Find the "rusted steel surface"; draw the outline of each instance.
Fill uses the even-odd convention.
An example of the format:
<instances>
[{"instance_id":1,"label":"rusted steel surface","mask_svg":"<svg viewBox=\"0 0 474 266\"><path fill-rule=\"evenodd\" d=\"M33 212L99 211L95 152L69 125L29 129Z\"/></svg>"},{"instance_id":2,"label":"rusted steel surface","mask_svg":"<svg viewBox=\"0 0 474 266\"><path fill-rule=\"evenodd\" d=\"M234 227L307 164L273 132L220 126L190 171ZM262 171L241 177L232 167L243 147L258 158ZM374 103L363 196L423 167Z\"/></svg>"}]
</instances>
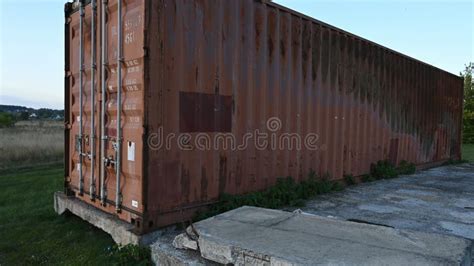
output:
<instances>
[{"instance_id":1,"label":"rusted steel surface","mask_svg":"<svg viewBox=\"0 0 474 266\"><path fill-rule=\"evenodd\" d=\"M117 214L123 219L128 221L140 219L144 211L143 200L143 166L144 102L144 29L144 14L145 2L139 0L125 1L123 12L123 51L124 63L122 67L122 107L123 111L122 118L123 139L122 144L122 177L121 188L123 207L124 211ZM84 139L82 143L85 153L90 154L91 149L95 149L96 156L95 165L95 187L100 189L99 171L102 157L116 157L113 145L116 141L117 131L117 73L117 0L108 0L107 36L101 36L100 25L95 32L99 44L96 48L98 56L100 53L100 45L107 44L107 73L98 73L96 80L96 99L95 114L90 113L92 109L90 102L91 44L90 40L91 34L90 26L91 22L91 3L87 4L85 8L84 25L84 53L83 116ZM80 13L72 10L66 26L69 30L69 34L66 38L69 43L68 58L70 77L66 84L67 100L70 104L68 116L69 153L66 177L68 188L77 192L79 179L78 167L79 157L77 146L77 142L79 123L79 74L79 26ZM99 198L91 202L88 191L82 195L76 194L83 200L114 214L115 212L115 173L113 165L107 165L106 170L105 186L108 202L107 206L101 206ZM106 134L108 138L106 145L106 154L100 154L100 103L101 99L106 99ZM86 158L83 165L84 187L88 188L91 165L91 158ZM100 79L102 75L106 75L106 95L100 95ZM89 136L91 115L95 115L95 136ZM96 25L101 21L101 5L98 6ZM90 147L90 141L92 137L96 138L95 147ZM96 66L101 66L100 56L97 57Z\"/></svg>"},{"instance_id":2,"label":"rusted steel surface","mask_svg":"<svg viewBox=\"0 0 474 266\"><path fill-rule=\"evenodd\" d=\"M302 181L312 169L321 176L328 174L331 179L341 179L345 173L357 176L368 173L371 163L387 159L396 164L403 160L424 165L460 158L460 137L462 98L462 80L456 76L275 4L264 1L245 0L233 1L205 0L194 1L180 0L127 0L124 5L124 54L123 149L123 182L122 187L124 210L118 216L129 222L140 222L136 229L143 232L161 226L189 219L195 210L218 199L223 193L238 194L264 189L274 184L277 177L290 176ZM184 149L176 144L177 135L184 134L192 140L203 134L213 139L231 134L240 145L246 134L257 130L262 133L309 135L317 134L317 149L290 149L286 146L280 149L250 144L244 150L221 146L206 151L187 142ZM108 43L109 53L107 132L112 139L115 135L116 89L115 63L116 49L116 15L116 1L109 1ZM75 143L74 137L77 133L77 83L67 83L70 106L69 160L68 187L75 191L77 182ZM70 14L69 33L69 67L73 80L78 80L77 34L78 16L76 12ZM151 136L175 136L174 144L157 148L150 144ZM115 199L113 167L107 171L107 198ZM88 93L85 89L85 132L89 132ZM102 206L83 197L85 201L112 213L116 212L112 205ZM89 54L86 46L85 88L88 88ZM134 160L127 158L130 142L135 147ZM91 11L86 8L86 22ZM109 144L108 155L114 154ZM132 201L138 202L138 207L132 206ZM85 45L90 42L86 33Z\"/></svg>"}]
</instances>

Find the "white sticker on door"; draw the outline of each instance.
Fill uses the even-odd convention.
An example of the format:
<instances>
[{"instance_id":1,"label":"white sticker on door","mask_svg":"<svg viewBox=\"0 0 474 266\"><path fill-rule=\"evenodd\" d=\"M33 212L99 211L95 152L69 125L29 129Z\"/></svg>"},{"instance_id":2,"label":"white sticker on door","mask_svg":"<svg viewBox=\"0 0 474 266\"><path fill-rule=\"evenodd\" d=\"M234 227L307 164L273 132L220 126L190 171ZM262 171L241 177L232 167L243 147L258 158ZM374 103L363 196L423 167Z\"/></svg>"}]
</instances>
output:
<instances>
[{"instance_id":1,"label":"white sticker on door","mask_svg":"<svg viewBox=\"0 0 474 266\"><path fill-rule=\"evenodd\" d=\"M127 147L128 145L128 161L135 161L135 143L129 141Z\"/></svg>"},{"instance_id":2,"label":"white sticker on door","mask_svg":"<svg viewBox=\"0 0 474 266\"><path fill-rule=\"evenodd\" d=\"M138 201L132 200L132 207L138 208Z\"/></svg>"}]
</instances>

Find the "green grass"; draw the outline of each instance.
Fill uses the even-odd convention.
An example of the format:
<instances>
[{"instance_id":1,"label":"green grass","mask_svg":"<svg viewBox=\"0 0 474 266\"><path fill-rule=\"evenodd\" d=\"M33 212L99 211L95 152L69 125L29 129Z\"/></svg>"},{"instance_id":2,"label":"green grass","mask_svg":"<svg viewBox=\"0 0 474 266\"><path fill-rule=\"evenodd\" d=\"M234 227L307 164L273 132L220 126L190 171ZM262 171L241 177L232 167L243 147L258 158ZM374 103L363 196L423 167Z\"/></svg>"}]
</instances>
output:
<instances>
[{"instance_id":1,"label":"green grass","mask_svg":"<svg viewBox=\"0 0 474 266\"><path fill-rule=\"evenodd\" d=\"M462 149L462 155L463 159L468 161L470 162L474 162L474 144L463 144Z\"/></svg>"},{"instance_id":2,"label":"green grass","mask_svg":"<svg viewBox=\"0 0 474 266\"><path fill-rule=\"evenodd\" d=\"M16 173L0 173L0 265L100 265L121 264L123 255L118 252L111 237L102 231L73 215L58 216L53 210L53 192L62 190L63 180L63 170L61 166L50 166L20 171Z\"/></svg>"}]
</instances>

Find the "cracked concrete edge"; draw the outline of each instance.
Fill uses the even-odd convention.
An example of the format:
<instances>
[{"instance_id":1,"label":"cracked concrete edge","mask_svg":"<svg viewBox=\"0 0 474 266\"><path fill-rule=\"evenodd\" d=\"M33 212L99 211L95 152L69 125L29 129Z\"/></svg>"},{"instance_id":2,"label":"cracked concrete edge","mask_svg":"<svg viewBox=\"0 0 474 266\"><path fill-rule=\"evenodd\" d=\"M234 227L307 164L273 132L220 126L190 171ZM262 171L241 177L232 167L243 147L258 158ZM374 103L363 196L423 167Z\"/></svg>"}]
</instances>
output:
<instances>
[{"instance_id":1,"label":"cracked concrete edge","mask_svg":"<svg viewBox=\"0 0 474 266\"><path fill-rule=\"evenodd\" d=\"M179 249L198 250L198 244L196 240L194 240L190 239L188 235L185 233L183 233L176 236L173 241L172 244L175 248Z\"/></svg>"},{"instance_id":2,"label":"cracked concrete edge","mask_svg":"<svg viewBox=\"0 0 474 266\"><path fill-rule=\"evenodd\" d=\"M294 261L291 262L273 255L253 251L230 243L226 243L215 237L210 235L200 234L198 239L200 256L205 259L219 264L228 265L269 265L280 266L295 265ZM305 262L301 262L302 266Z\"/></svg>"},{"instance_id":3,"label":"cracked concrete edge","mask_svg":"<svg viewBox=\"0 0 474 266\"><path fill-rule=\"evenodd\" d=\"M54 195L54 210L60 215L67 211L69 211L75 215L95 226L101 229L110 235L117 244L122 245L132 244L137 245L149 245L161 234L158 232L142 235L138 235L133 232L133 225L129 224L118 219L112 215L104 212L77 199L73 197L68 197L62 192L56 192Z\"/></svg>"},{"instance_id":4,"label":"cracked concrete edge","mask_svg":"<svg viewBox=\"0 0 474 266\"><path fill-rule=\"evenodd\" d=\"M182 250L174 248L170 243L171 239L160 239L154 243L150 246L151 250L152 261L157 265L168 265L172 266L176 265L183 266L189 266L212 265L217 265L216 263L207 260L200 255L199 251L187 250Z\"/></svg>"},{"instance_id":5,"label":"cracked concrete edge","mask_svg":"<svg viewBox=\"0 0 474 266\"><path fill-rule=\"evenodd\" d=\"M232 242L228 243L214 236L208 235L203 232L199 232L198 244L200 253L202 257L208 260L216 262L220 264L229 265L275 265L279 266L290 265L294 265L294 262L291 262L273 255L256 252L233 244ZM288 213L276 221L274 220L269 224L265 222L258 224L261 226L271 226L289 219L294 216L299 214L299 212L288 212ZM230 211L208 219L217 219L221 217L226 217L233 211ZM267 211L277 211L275 210L267 209ZM246 208L250 206L244 206L240 208Z\"/></svg>"},{"instance_id":6,"label":"cracked concrete edge","mask_svg":"<svg viewBox=\"0 0 474 266\"><path fill-rule=\"evenodd\" d=\"M238 244L213 235L209 235L199 229L199 237L198 241L201 255L205 259L222 264L243 265L285 265L306 264L309 262L292 256L290 260L286 258L282 258L277 255L260 251L249 250L244 248ZM474 265L474 242L468 239L446 235L432 233L428 233L410 230L402 230L374 225L354 223L345 221L335 220L336 221L353 224L356 226L371 228L377 228L383 231L388 231L398 233L404 233L416 236L436 236L464 241L466 245L462 252L455 258L444 258L432 257L425 259L431 263L437 263L440 265ZM292 212L278 221L280 222L292 217L301 215L325 220L327 219L334 220L329 218L302 212ZM208 220L223 218L222 216L227 216L232 212L228 212L215 217L209 218ZM425 256L422 254L414 254L417 256ZM262 223L262 225L268 226L268 223ZM245 206L241 208L249 208L249 206ZM277 211L275 210L267 210L270 211Z\"/></svg>"},{"instance_id":7,"label":"cracked concrete edge","mask_svg":"<svg viewBox=\"0 0 474 266\"><path fill-rule=\"evenodd\" d=\"M219 265L212 261L204 259L198 250L178 249L173 246L173 241L177 235L182 234L182 230L173 230L169 231L165 229L163 235L156 240L150 247L153 261L156 265L168 265L172 266L177 265L185 266L212 265Z\"/></svg>"},{"instance_id":8,"label":"cracked concrete edge","mask_svg":"<svg viewBox=\"0 0 474 266\"><path fill-rule=\"evenodd\" d=\"M214 241L212 237L208 237L200 234L198 241L201 255L203 258L223 264L233 264L236 262L235 253L236 253L231 245L226 245L218 241Z\"/></svg>"},{"instance_id":9,"label":"cracked concrete edge","mask_svg":"<svg viewBox=\"0 0 474 266\"><path fill-rule=\"evenodd\" d=\"M201 256L206 259L220 264L229 265L271 265L280 266L295 265L295 261L289 261L278 257L263 253L255 252L238 246L230 245L224 245L214 238L205 236L199 238L199 243ZM301 262L302 265L306 263Z\"/></svg>"},{"instance_id":10,"label":"cracked concrete edge","mask_svg":"<svg viewBox=\"0 0 474 266\"><path fill-rule=\"evenodd\" d=\"M260 252L256 252L232 245L225 245L219 244L219 240L204 237L199 240L200 245L203 245L203 249L201 249L201 256L206 259L212 261L225 265L264 265L279 266L302 265L308 265L308 261L298 259L294 257L290 259L281 258L277 256ZM453 265L470 266L474 263L472 255L473 250L472 246L465 249L464 256L461 260L456 261L445 259L439 259L435 257L431 258L426 258L421 265ZM378 261L377 263L371 262L366 265L377 265L384 261ZM387 265L391 265L389 262Z\"/></svg>"},{"instance_id":11,"label":"cracked concrete edge","mask_svg":"<svg viewBox=\"0 0 474 266\"><path fill-rule=\"evenodd\" d=\"M300 258L293 257L289 259L282 258L274 255L256 251L248 250L237 245L220 243L219 239L211 237L201 236L199 241L201 256L210 261L225 265L265 265L278 266L301 265L307 265L308 261L298 259ZM474 257L471 256L474 251L472 244L470 247L466 247L460 260L440 259L435 257L431 258L426 258L424 262L427 264L438 265L454 265L469 266L474 265ZM369 264L373 266L377 264Z\"/></svg>"}]
</instances>

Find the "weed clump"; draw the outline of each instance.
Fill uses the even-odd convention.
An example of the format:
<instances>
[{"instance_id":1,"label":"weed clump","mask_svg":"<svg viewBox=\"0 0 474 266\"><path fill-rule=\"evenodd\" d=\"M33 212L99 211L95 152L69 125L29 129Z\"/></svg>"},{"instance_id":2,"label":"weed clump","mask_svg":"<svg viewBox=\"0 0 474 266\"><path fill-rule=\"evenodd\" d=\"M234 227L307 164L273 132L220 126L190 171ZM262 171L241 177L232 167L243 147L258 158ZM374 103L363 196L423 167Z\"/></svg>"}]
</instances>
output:
<instances>
[{"instance_id":1,"label":"weed clump","mask_svg":"<svg viewBox=\"0 0 474 266\"><path fill-rule=\"evenodd\" d=\"M352 185L356 184L356 183L355 179L353 175L349 174L350 175L344 175L344 179L347 185Z\"/></svg>"},{"instance_id":2,"label":"weed clump","mask_svg":"<svg viewBox=\"0 0 474 266\"><path fill-rule=\"evenodd\" d=\"M194 220L199 221L242 206L251 206L274 209L280 208L286 206L300 207L304 206L304 201L316 195L327 193L333 191L339 191L343 189L343 187L340 183L329 180L328 174L319 180L318 180L314 171L311 171L308 178L298 183L291 177L279 178L274 186L263 191L250 193L243 195L231 195L225 194L221 196L219 202L211 206L208 211L198 213Z\"/></svg>"},{"instance_id":3,"label":"weed clump","mask_svg":"<svg viewBox=\"0 0 474 266\"><path fill-rule=\"evenodd\" d=\"M372 175L368 174L364 175L361 178L362 182L366 183L368 182L372 182L376 180Z\"/></svg>"},{"instance_id":4,"label":"weed clump","mask_svg":"<svg viewBox=\"0 0 474 266\"><path fill-rule=\"evenodd\" d=\"M402 160L404 161L401 161L397 169L397 174L400 175L410 175L415 173L416 172L416 168L415 164L407 162L408 161Z\"/></svg>"},{"instance_id":5,"label":"weed clump","mask_svg":"<svg viewBox=\"0 0 474 266\"><path fill-rule=\"evenodd\" d=\"M388 161L389 160L385 160L383 161L379 161L375 164L372 164L371 167L370 171L370 175L377 180L386 178L387 179L395 178L397 175L397 171L393 164Z\"/></svg>"},{"instance_id":6,"label":"weed clump","mask_svg":"<svg viewBox=\"0 0 474 266\"><path fill-rule=\"evenodd\" d=\"M221 196L218 202L210 207L207 211L198 213L195 217L194 221L202 220L245 205L266 208L275 209L287 206L299 207L304 206L304 201L316 195L330 192L343 190L344 186L339 182L335 181L331 181L328 174L318 179L315 172L311 171L307 179L298 183L291 177L279 178L274 186L263 191L250 193L243 195L231 195L225 194ZM375 164L372 164L370 174L361 177L362 182L371 182L380 179L394 178L401 174L411 174L415 172L416 168L414 164L402 161L398 169L388 161L380 161ZM355 178L351 175L344 175L344 180L347 185L357 184Z\"/></svg>"},{"instance_id":7,"label":"weed clump","mask_svg":"<svg viewBox=\"0 0 474 266\"><path fill-rule=\"evenodd\" d=\"M455 160L451 158L449 160L442 164L445 165L453 165L467 163L470 161L462 159L460 160Z\"/></svg>"},{"instance_id":8,"label":"weed clump","mask_svg":"<svg viewBox=\"0 0 474 266\"><path fill-rule=\"evenodd\" d=\"M145 266L152 265L151 260L151 252L149 248L130 244L123 246L115 245L108 248L107 252L110 259L111 264L116 265L141 265Z\"/></svg>"},{"instance_id":9,"label":"weed clump","mask_svg":"<svg viewBox=\"0 0 474 266\"><path fill-rule=\"evenodd\" d=\"M375 164L372 164L371 167L370 175L373 179L377 180L382 179L389 179L397 177L399 175L408 175L416 173L416 168L415 164L407 162L408 161L402 160L397 168L392 163L387 160L383 161L379 161Z\"/></svg>"}]
</instances>

